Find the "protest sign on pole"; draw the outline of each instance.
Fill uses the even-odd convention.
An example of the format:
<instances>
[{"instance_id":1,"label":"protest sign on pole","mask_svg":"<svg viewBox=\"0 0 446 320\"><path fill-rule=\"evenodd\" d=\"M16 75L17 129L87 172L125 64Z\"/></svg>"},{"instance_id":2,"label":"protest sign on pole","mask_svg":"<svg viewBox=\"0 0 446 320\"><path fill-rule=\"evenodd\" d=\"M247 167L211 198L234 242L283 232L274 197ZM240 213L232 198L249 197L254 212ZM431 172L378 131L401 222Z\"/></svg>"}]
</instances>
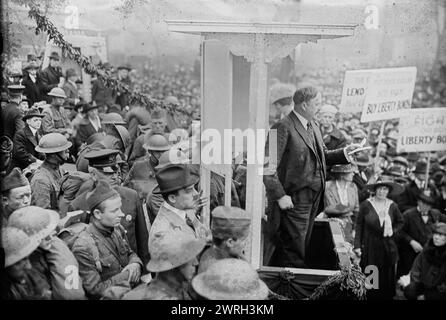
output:
<instances>
[{"instance_id":1,"label":"protest sign on pole","mask_svg":"<svg viewBox=\"0 0 446 320\"><path fill-rule=\"evenodd\" d=\"M446 108L419 108L415 109L407 110L401 113L399 128L399 136L397 146L397 152L429 152L446 150Z\"/></svg>"},{"instance_id":2,"label":"protest sign on pole","mask_svg":"<svg viewBox=\"0 0 446 320\"><path fill-rule=\"evenodd\" d=\"M341 100L339 107L340 113L355 113L362 112L368 87L368 83L372 74L371 70L352 70L350 71L346 71L344 78L343 88Z\"/></svg>"},{"instance_id":3,"label":"protest sign on pole","mask_svg":"<svg viewBox=\"0 0 446 320\"><path fill-rule=\"evenodd\" d=\"M370 70L371 73L366 92L361 119L361 122L365 122L378 121L398 118L401 111L407 109L411 108L412 99L416 78L416 67L404 67L402 68L396 68L376 69Z\"/></svg>"}]
</instances>

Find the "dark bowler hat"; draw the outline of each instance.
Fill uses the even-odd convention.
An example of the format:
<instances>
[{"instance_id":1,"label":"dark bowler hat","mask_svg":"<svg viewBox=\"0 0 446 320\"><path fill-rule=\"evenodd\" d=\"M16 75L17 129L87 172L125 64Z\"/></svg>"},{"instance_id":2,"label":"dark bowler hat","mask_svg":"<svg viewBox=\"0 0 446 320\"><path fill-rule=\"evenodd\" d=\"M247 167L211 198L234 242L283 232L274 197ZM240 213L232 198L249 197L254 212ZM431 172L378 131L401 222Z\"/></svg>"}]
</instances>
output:
<instances>
[{"instance_id":1,"label":"dark bowler hat","mask_svg":"<svg viewBox=\"0 0 446 320\"><path fill-rule=\"evenodd\" d=\"M96 168L102 169L102 171L107 172L106 168L109 168L113 171L108 173L116 172L117 168L116 169L117 163L117 155L119 152L118 150L108 149L101 149L97 150L93 150L88 152L83 157L89 161L89 166Z\"/></svg>"},{"instance_id":2,"label":"dark bowler hat","mask_svg":"<svg viewBox=\"0 0 446 320\"><path fill-rule=\"evenodd\" d=\"M19 168L14 168L8 175L4 177L1 183L1 191L2 193L7 191L13 189L29 185L29 183L25 176L22 173Z\"/></svg>"},{"instance_id":3,"label":"dark bowler hat","mask_svg":"<svg viewBox=\"0 0 446 320\"><path fill-rule=\"evenodd\" d=\"M251 219L250 215L244 210L238 207L218 206L211 212L212 218L211 229L213 237L224 240L229 238L242 239L248 236L250 227Z\"/></svg>"},{"instance_id":4,"label":"dark bowler hat","mask_svg":"<svg viewBox=\"0 0 446 320\"><path fill-rule=\"evenodd\" d=\"M107 181L103 180L99 180L97 184L93 190L91 192L87 193L86 198L87 204L90 211L92 213L91 211L104 201L113 197L118 196L119 196L119 193L113 189Z\"/></svg>"},{"instance_id":5,"label":"dark bowler hat","mask_svg":"<svg viewBox=\"0 0 446 320\"><path fill-rule=\"evenodd\" d=\"M184 164L176 164L170 165L160 169L156 174L156 178L158 185L153 192L155 194L162 194L171 192L175 191L194 185L199 181L199 177L191 172L191 166Z\"/></svg>"},{"instance_id":6,"label":"dark bowler hat","mask_svg":"<svg viewBox=\"0 0 446 320\"><path fill-rule=\"evenodd\" d=\"M366 188L370 190L375 191L378 187L385 186L389 188L389 196L394 196L399 194L404 191L404 190L403 186L395 182L393 178L389 176L382 176L377 179L376 183L366 185Z\"/></svg>"},{"instance_id":7,"label":"dark bowler hat","mask_svg":"<svg viewBox=\"0 0 446 320\"><path fill-rule=\"evenodd\" d=\"M431 196L431 194L430 190L424 190L420 192L417 197L418 197L418 199L427 204L431 205L435 205L436 203L435 199Z\"/></svg>"},{"instance_id":8,"label":"dark bowler hat","mask_svg":"<svg viewBox=\"0 0 446 320\"><path fill-rule=\"evenodd\" d=\"M22 119L25 121L30 118L37 117L42 118L46 115L40 113L38 109L33 109L35 108L28 110L26 114L24 115Z\"/></svg>"},{"instance_id":9,"label":"dark bowler hat","mask_svg":"<svg viewBox=\"0 0 446 320\"><path fill-rule=\"evenodd\" d=\"M374 163L373 159L371 159L367 153L360 153L360 154L356 156L356 158L351 162L354 164L358 166L368 167Z\"/></svg>"},{"instance_id":10,"label":"dark bowler hat","mask_svg":"<svg viewBox=\"0 0 446 320\"><path fill-rule=\"evenodd\" d=\"M413 172L413 173L418 174L426 174L427 168L427 162L422 160L421 161L417 161L415 169ZM429 169L429 173L432 173L432 169L430 167Z\"/></svg>"},{"instance_id":11,"label":"dark bowler hat","mask_svg":"<svg viewBox=\"0 0 446 320\"><path fill-rule=\"evenodd\" d=\"M56 60L60 60L60 57L58 53L56 52L52 52L49 57L51 59Z\"/></svg>"}]
</instances>

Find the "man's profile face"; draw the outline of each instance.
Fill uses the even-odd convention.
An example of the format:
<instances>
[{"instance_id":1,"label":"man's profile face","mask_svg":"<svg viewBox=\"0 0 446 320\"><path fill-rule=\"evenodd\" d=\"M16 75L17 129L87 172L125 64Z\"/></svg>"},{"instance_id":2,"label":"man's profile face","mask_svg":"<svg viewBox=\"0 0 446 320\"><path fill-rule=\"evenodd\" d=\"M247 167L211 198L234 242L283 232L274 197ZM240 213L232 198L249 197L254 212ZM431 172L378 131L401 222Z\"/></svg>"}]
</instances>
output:
<instances>
[{"instance_id":1,"label":"man's profile face","mask_svg":"<svg viewBox=\"0 0 446 320\"><path fill-rule=\"evenodd\" d=\"M193 209L195 208L196 204L195 198L198 194L193 185L186 188L180 189L175 196L174 200L172 204L177 208L182 210Z\"/></svg>"},{"instance_id":2,"label":"man's profile face","mask_svg":"<svg viewBox=\"0 0 446 320\"><path fill-rule=\"evenodd\" d=\"M313 118L314 118L317 111L320 107L322 102L322 97L320 91L316 96L316 97L306 102L304 102L305 106L305 110L310 117Z\"/></svg>"},{"instance_id":3,"label":"man's profile face","mask_svg":"<svg viewBox=\"0 0 446 320\"><path fill-rule=\"evenodd\" d=\"M100 223L105 227L111 228L115 227L119 225L124 214L121 210L122 204L121 198L118 196L105 200L103 203L103 211L98 213Z\"/></svg>"}]
</instances>

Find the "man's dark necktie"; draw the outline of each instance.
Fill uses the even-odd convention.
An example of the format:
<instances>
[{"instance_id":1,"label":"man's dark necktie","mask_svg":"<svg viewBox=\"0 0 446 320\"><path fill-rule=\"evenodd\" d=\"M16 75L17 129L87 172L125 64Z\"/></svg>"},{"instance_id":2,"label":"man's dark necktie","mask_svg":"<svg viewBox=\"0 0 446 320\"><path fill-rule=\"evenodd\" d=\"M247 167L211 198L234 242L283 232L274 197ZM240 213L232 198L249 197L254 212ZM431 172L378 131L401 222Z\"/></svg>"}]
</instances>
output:
<instances>
[{"instance_id":1,"label":"man's dark necktie","mask_svg":"<svg viewBox=\"0 0 446 320\"><path fill-rule=\"evenodd\" d=\"M307 126L307 132L311 142L312 142L313 147L317 155L319 156L317 146L315 141L313 128L310 121L309 123L308 121Z\"/></svg>"}]
</instances>

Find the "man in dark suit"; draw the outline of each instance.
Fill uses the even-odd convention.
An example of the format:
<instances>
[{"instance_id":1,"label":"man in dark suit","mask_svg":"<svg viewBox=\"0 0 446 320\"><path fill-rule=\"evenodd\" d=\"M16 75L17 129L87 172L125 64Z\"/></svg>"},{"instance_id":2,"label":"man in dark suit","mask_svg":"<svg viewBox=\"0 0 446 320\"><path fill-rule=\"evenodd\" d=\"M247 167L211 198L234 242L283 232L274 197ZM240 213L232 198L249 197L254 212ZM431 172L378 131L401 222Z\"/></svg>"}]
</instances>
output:
<instances>
[{"instance_id":1,"label":"man in dark suit","mask_svg":"<svg viewBox=\"0 0 446 320\"><path fill-rule=\"evenodd\" d=\"M49 58L49 66L40 72L39 77L40 75L40 86L42 97L44 97L48 103L51 103L51 97L46 96L50 90L57 87L62 87L64 81L61 67L59 65L60 58L58 52L52 52Z\"/></svg>"},{"instance_id":2,"label":"man in dark suit","mask_svg":"<svg viewBox=\"0 0 446 320\"><path fill-rule=\"evenodd\" d=\"M100 119L98 113L98 107L87 103L82 105L82 113L84 117L80 122L75 139L77 148L79 148L83 143L87 141L89 137L95 134L103 131Z\"/></svg>"},{"instance_id":3,"label":"man in dark suit","mask_svg":"<svg viewBox=\"0 0 446 320\"><path fill-rule=\"evenodd\" d=\"M294 110L287 116L272 127L277 133L277 141L267 141L267 153L271 142L272 149L277 149L276 156L270 155L269 162L271 170L265 173L264 180L268 196L269 206L273 208L268 215L269 231L270 235L276 235L274 241L277 248L269 265L293 267L306 267L305 252L310 240L315 217L323 210L323 200L326 176L326 165L349 164L348 152L353 151L359 145L350 145L342 149L328 151L324 144L320 130L313 118L321 102L321 95L314 87L305 87L297 90L293 96Z\"/></svg>"},{"instance_id":4,"label":"man in dark suit","mask_svg":"<svg viewBox=\"0 0 446 320\"><path fill-rule=\"evenodd\" d=\"M13 142L14 147L14 151L13 156L14 164L22 170L31 164L37 161L37 159L42 160L45 158L44 154L35 151L35 147L37 147L40 139L42 135L40 131L41 122L44 115L40 113L37 109L31 109L25 115L23 119L26 123L24 128L16 132Z\"/></svg>"},{"instance_id":5,"label":"man in dark suit","mask_svg":"<svg viewBox=\"0 0 446 320\"><path fill-rule=\"evenodd\" d=\"M37 73L39 66L36 61L32 61L26 66L25 70L27 72L21 84L25 87L24 93L29 101L29 106L31 107L36 103L42 101L42 96L40 90L40 77Z\"/></svg>"},{"instance_id":6,"label":"man in dark suit","mask_svg":"<svg viewBox=\"0 0 446 320\"><path fill-rule=\"evenodd\" d=\"M22 119L23 115L22 111L19 109L19 105L22 100L22 94L25 87L21 85L9 85L8 88L9 98L9 102L1 111L3 134L7 136L12 140L16 132L24 128L25 125Z\"/></svg>"},{"instance_id":7,"label":"man in dark suit","mask_svg":"<svg viewBox=\"0 0 446 320\"><path fill-rule=\"evenodd\" d=\"M399 247L399 254L400 260L398 263L397 277L408 274L416 257L423 249L429 239L431 239L435 224L439 222L446 222L446 215L442 214L436 209L432 209L432 205L435 205L435 200L430 196L428 192L424 191L419 194L418 197L417 206L406 211L403 216L404 224L398 235L400 244Z\"/></svg>"}]
</instances>

